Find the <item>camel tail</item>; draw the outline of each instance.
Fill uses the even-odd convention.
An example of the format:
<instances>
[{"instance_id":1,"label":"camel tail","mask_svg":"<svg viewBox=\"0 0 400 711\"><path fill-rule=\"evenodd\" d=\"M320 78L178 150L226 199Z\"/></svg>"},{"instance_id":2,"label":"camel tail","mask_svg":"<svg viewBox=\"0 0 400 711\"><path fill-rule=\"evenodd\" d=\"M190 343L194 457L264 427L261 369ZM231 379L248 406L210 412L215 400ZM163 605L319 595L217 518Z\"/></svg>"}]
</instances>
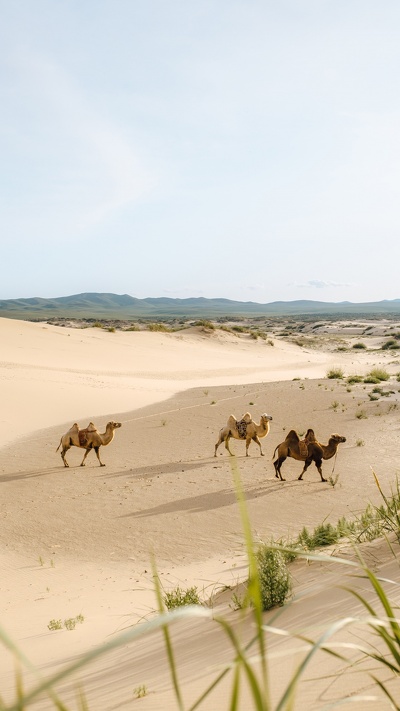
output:
<instances>
[{"instance_id":1,"label":"camel tail","mask_svg":"<svg viewBox=\"0 0 400 711\"><path fill-rule=\"evenodd\" d=\"M62 441L62 439L60 439L60 442L56 450L57 453L61 445Z\"/></svg>"},{"instance_id":2,"label":"camel tail","mask_svg":"<svg viewBox=\"0 0 400 711\"><path fill-rule=\"evenodd\" d=\"M272 460L275 456L276 452L278 449L279 445L278 444L274 451L272 458Z\"/></svg>"}]
</instances>

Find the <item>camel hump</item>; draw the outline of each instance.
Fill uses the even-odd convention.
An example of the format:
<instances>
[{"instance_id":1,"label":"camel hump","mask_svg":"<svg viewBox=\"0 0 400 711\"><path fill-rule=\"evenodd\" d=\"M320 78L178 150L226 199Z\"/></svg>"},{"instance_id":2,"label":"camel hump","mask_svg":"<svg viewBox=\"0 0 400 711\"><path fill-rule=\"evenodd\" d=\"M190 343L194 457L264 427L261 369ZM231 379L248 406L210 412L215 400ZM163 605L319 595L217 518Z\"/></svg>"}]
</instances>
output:
<instances>
[{"instance_id":1,"label":"camel hump","mask_svg":"<svg viewBox=\"0 0 400 711\"><path fill-rule=\"evenodd\" d=\"M306 442L315 442L317 441L315 435L314 430L310 428L309 428L306 433L304 440Z\"/></svg>"},{"instance_id":2,"label":"camel hump","mask_svg":"<svg viewBox=\"0 0 400 711\"><path fill-rule=\"evenodd\" d=\"M296 431L292 429L293 430L290 430L286 437L286 441L295 442L299 442L300 440L300 439Z\"/></svg>"},{"instance_id":3,"label":"camel hump","mask_svg":"<svg viewBox=\"0 0 400 711\"><path fill-rule=\"evenodd\" d=\"M87 432L92 432L97 431L97 429L94 424L93 422L89 422L89 423L86 429Z\"/></svg>"},{"instance_id":4,"label":"camel hump","mask_svg":"<svg viewBox=\"0 0 400 711\"><path fill-rule=\"evenodd\" d=\"M80 432L79 431L79 427L78 423L75 422L70 428L68 431L68 434L72 434Z\"/></svg>"},{"instance_id":5,"label":"camel hump","mask_svg":"<svg viewBox=\"0 0 400 711\"><path fill-rule=\"evenodd\" d=\"M241 421L243 421L247 423L251 422L252 420L251 414L248 412L247 412L242 416Z\"/></svg>"},{"instance_id":6,"label":"camel hump","mask_svg":"<svg viewBox=\"0 0 400 711\"><path fill-rule=\"evenodd\" d=\"M236 423L237 421L235 416L231 414L228 419L227 424L227 426L230 428L228 429L233 429L236 427Z\"/></svg>"}]
</instances>

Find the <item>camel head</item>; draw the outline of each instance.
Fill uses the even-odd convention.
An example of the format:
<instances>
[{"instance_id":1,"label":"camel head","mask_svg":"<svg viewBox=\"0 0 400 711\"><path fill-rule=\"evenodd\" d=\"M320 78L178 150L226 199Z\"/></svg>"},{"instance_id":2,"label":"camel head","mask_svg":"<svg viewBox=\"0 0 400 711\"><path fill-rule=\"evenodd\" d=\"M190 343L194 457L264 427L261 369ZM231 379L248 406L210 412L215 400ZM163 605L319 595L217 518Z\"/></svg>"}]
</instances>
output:
<instances>
[{"instance_id":1,"label":"camel head","mask_svg":"<svg viewBox=\"0 0 400 711\"><path fill-rule=\"evenodd\" d=\"M338 434L332 434L330 438L330 440L331 440L338 444L346 442L346 438L347 437L341 436Z\"/></svg>"},{"instance_id":2,"label":"camel head","mask_svg":"<svg viewBox=\"0 0 400 711\"><path fill-rule=\"evenodd\" d=\"M273 420L272 416L269 415L265 413L261 415L261 421L268 422Z\"/></svg>"},{"instance_id":3,"label":"camel head","mask_svg":"<svg viewBox=\"0 0 400 711\"><path fill-rule=\"evenodd\" d=\"M121 427L122 425L122 423L111 421L107 423L106 429L110 429L114 430Z\"/></svg>"}]
</instances>

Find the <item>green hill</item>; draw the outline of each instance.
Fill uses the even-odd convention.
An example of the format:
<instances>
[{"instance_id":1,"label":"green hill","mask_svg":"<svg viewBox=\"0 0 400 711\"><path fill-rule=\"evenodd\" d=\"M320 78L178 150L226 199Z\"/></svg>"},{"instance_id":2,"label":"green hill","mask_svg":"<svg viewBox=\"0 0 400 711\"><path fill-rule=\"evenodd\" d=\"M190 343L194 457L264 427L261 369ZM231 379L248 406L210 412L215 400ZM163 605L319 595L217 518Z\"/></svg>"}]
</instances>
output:
<instances>
[{"instance_id":1,"label":"green hill","mask_svg":"<svg viewBox=\"0 0 400 711\"><path fill-rule=\"evenodd\" d=\"M263 304L252 302L242 302L221 298L209 299L201 297L197 298L177 299L165 297L138 299L127 294L120 295L108 293L85 293L74 295L47 299L38 297L22 299L0 300L0 316L26 320L46 320L50 318L114 319L129 320L141 318L150 320L175 317L190 318L277 316L320 316L352 317L372 315L377 316L400 316L400 299L363 303L341 302L327 302L307 300L279 301Z\"/></svg>"}]
</instances>

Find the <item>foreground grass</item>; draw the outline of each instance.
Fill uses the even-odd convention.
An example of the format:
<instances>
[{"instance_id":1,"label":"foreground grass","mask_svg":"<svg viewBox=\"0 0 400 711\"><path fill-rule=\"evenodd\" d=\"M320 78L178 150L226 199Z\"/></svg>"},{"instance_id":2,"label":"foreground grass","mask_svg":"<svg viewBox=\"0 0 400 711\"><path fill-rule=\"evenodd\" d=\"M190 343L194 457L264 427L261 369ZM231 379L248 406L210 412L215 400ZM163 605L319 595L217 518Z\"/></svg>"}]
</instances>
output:
<instances>
[{"instance_id":1,"label":"foreground grass","mask_svg":"<svg viewBox=\"0 0 400 711\"><path fill-rule=\"evenodd\" d=\"M85 668L95 660L159 630L163 636L178 711L193 711L206 701L216 687L229 674L231 678L230 691L223 711L242 711L240 696L241 685L247 685L252 704L251 708L257 711L292 711L298 686L316 652L322 652L340 660L352 673L355 651L361 661L374 661L374 671L366 670L375 686L385 696L391 708L400 711L399 703L391 694L387 684L377 677L380 666L396 678L400 673L400 623L396 616L397 610L391 603L378 576L366 565L356 547L357 561L313 553L317 548L334 543L345 535L353 541L369 540L393 532L400 541L400 491L398 482L390 497L384 494L376 476L375 479L383 500L382 507L368 507L360 517L351 522L341 519L336 526L324 522L311 532L304 528L290 547L273 544L257 547L254 542L238 472L233 462L233 471L249 565L249 576L247 586L247 598L254 634L244 645L227 619L202 606L187 604L185 591L174 592L173 609L166 611L169 602L162 589L154 563L153 572L158 604L158 615L150 621L137 625L85 654L45 680L41 679L33 666L9 638L4 630L0 629L0 640L16 659L17 669L22 668L36 672L37 682L30 690L24 691L21 671L16 672L16 700L8 705L0 700L0 711L23 711L45 694L52 700L54 708L60 711L72 711L59 698L54 689L64 680L85 673ZM273 605L282 605L290 588L285 571L286 562L298 556L343 564L350 567L368 581L374 596L372 603L354 589L347 589L365 609L365 617L338 619L315 640L300 634L296 637L303 643L302 656L276 702L271 703L267 656L267 642L271 634L290 637L287 631L274 626L274 618L265 626L263 612L271 604L266 604L265 591L270 585L272 568L277 572L277 586L272 592L281 592L272 601ZM205 617L224 630L232 649L231 660L204 690L195 701L188 705L184 703L170 630L178 620ZM346 627L357 625L358 633L360 623L375 634L373 645L358 636L359 643L352 643L350 653L346 645L334 642L335 635ZM90 711L84 696L81 692L77 701L79 711ZM133 690L137 699L147 694L148 688L144 685ZM346 701L362 700L354 696Z\"/></svg>"}]
</instances>

